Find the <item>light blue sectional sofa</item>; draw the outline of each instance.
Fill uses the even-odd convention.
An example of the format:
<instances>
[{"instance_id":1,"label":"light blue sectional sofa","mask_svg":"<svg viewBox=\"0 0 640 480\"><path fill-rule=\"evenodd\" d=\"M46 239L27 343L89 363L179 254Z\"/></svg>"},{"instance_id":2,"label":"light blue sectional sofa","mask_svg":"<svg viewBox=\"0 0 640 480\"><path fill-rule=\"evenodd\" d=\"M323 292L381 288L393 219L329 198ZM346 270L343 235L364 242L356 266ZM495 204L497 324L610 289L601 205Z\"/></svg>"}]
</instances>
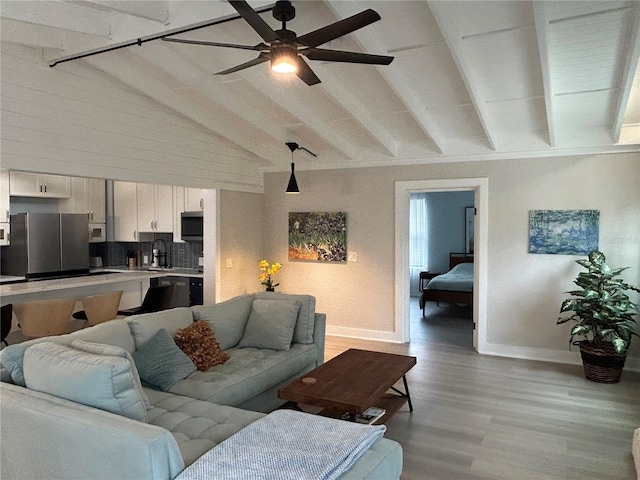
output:
<instances>
[{"instance_id":1,"label":"light blue sectional sofa","mask_svg":"<svg viewBox=\"0 0 640 480\"><path fill-rule=\"evenodd\" d=\"M0 352L1 374L0 392L1 438L0 476L3 480L28 479L159 480L172 479L207 451L282 404L277 397L277 389L323 363L326 316L315 312L315 298L310 296L259 293L255 295L243 295L215 305L176 309L114 320L66 335L36 339L7 347ZM230 358L223 364L202 372L171 365L174 353L158 347L152 365L151 374L172 380L164 392L145 383L148 374L141 355L156 339L191 325L196 320L204 320L211 326L220 345ZM387 480L399 478L402 468L402 450L399 443L381 437L343 476L341 480ZM173 368L162 370L154 367L164 363Z\"/></svg>"}]
</instances>

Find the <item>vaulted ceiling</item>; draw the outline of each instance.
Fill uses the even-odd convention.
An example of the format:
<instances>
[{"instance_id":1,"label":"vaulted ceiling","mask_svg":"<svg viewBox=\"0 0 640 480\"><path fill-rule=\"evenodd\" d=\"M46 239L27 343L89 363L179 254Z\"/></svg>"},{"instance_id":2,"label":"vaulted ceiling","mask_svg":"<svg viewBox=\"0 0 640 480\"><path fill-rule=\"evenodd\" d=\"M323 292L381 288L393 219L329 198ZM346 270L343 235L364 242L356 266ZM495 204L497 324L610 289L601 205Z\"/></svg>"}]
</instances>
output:
<instances>
[{"instance_id":1,"label":"vaulted ceiling","mask_svg":"<svg viewBox=\"0 0 640 480\"><path fill-rule=\"evenodd\" d=\"M286 170L292 157L284 142L294 141L318 154L317 158L296 153L298 168L330 168L527 157L640 150L640 1L627 1L293 1L297 16L286 26L300 35L372 7L383 19L321 47L395 56L390 66L377 66L307 61L322 82L310 87L297 78L271 74L268 62L225 76L212 74L255 58L257 52L148 40L160 34L237 14L226 1L209 0L105 1L2 1L0 8L2 41L41 48L48 64L79 54L142 39L143 43L72 61L87 63L174 110L256 157L266 171ZM262 40L242 18L176 35L180 38L254 45ZM281 27L268 10L260 16L275 30ZM253 8L269 6L272 2L248 1Z\"/></svg>"}]
</instances>

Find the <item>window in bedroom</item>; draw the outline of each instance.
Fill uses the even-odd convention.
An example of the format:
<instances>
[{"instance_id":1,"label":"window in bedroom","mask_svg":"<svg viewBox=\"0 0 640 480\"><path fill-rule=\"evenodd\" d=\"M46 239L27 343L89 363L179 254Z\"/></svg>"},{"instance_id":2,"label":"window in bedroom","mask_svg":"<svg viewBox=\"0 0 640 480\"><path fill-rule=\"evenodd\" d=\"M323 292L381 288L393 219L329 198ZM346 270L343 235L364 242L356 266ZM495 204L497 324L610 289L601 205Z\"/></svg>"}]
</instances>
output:
<instances>
[{"instance_id":1,"label":"window in bedroom","mask_svg":"<svg viewBox=\"0 0 640 480\"><path fill-rule=\"evenodd\" d=\"M419 273L423 270L427 270L428 260L428 235L427 212L427 197L426 193L414 193L410 195L410 239L409 243L410 285L410 290L411 296L419 296Z\"/></svg>"}]
</instances>

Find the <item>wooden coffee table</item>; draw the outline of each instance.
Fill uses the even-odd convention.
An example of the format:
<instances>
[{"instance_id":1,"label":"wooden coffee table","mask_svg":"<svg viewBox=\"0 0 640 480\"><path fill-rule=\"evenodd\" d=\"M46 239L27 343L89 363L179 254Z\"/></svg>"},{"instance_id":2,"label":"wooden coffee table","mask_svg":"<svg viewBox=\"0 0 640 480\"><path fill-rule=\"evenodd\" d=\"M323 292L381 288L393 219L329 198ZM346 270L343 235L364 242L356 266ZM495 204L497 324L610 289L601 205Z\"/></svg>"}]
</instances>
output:
<instances>
[{"instance_id":1,"label":"wooden coffee table","mask_svg":"<svg viewBox=\"0 0 640 480\"><path fill-rule=\"evenodd\" d=\"M320 414L337 418L341 417L348 412L353 420L357 414L364 412L370 406L385 408L386 414L375 423L384 423L407 402L411 412L413 408L405 375L416 363L416 357L355 349L350 349L323 364L287 385L278 391L279 398L300 404L324 407ZM404 392L394 387L395 383L402 378L404 385Z\"/></svg>"}]
</instances>

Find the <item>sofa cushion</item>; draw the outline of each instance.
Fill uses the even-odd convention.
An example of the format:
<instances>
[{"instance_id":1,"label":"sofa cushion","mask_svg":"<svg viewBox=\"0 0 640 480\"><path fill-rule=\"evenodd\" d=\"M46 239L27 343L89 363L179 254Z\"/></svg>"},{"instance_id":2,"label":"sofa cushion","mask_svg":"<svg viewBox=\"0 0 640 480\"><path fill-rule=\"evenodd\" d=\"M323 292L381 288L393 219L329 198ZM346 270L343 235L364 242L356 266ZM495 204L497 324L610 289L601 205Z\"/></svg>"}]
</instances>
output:
<instances>
[{"instance_id":1,"label":"sofa cushion","mask_svg":"<svg viewBox=\"0 0 640 480\"><path fill-rule=\"evenodd\" d=\"M183 379L196 370L196 367L189 357L176 345L171 335L164 329L160 329L144 344L137 349L132 356L142 380L149 384L162 390L167 390L179 380Z\"/></svg>"},{"instance_id":2,"label":"sofa cushion","mask_svg":"<svg viewBox=\"0 0 640 480\"><path fill-rule=\"evenodd\" d=\"M178 444L186 467L204 453L256 420L260 418L265 414L215 404L183 396L147 389L147 393L153 406L148 412L149 419L148 423L166 428L171 432Z\"/></svg>"},{"instance_id":3,"label":"sofa cushion","mask_svg":"<svg viewBox=\"0 0 640 480\"><path fill-rule=\"evenodd\" d=\"M73 339L79 339L92 342L109 344L119 346L125 349L128 353L133 353L135 347L129 327L125 320L112 320L92 327L84 329L68 334L56 336L37 338L24 342L8 346L0 351L0 362L6 368L15 384L24 387L25 383L23 369L23 358L25 350L33 345L45 342L51 342L65 345L69 345Z\"/></svg>"},{"instance_id":4,"label":"sofa cushion","mask_svg":"<svg viewBox=\"0 0 640 480\"><path fill-rule=\"evenodd\" d=\"M205 371L216 365L222 364L228 360L229 356L221 349L213 331L207 322L203 320L197 320L187 327L182 329L177 330L174 336L174 341L178 346L192 361L196 366L198 370Z\"/></svg>"},{"instance_id":5,"label":"sofa cushion","mask_svg":"<svg viewBox=\"0 0 640 480\"><path fill-rule=\"evenodd\" d=\"M254 299L244 334L238 345L239 348L263 348L275 350L289 350L301 303L291 300L282 300L276 301L260 299Z\"/></svg>"},{"instance_id":6,"label":"sofa cushion","mask_svg":"<svg viewBox=\"0 0 640 480\"><path fill-rule=\"evenodd\" d=\"M185 307L180 307L152 313L136 315L132 316L127 319L128 324L135 343L135 348L138 349L154 336L159 329L166 329L172 338L176 330L186 327L193 322L193 316L190 309Z\"/></svg>"},{"instance_id":7,"label":"sofa cushion","mask_svg":"<svg viewBox=\"0 0 640 480\"><path fill-rule=\"evenodd\" d=\"M307 345L293 344L289 351L279 351L267 349L247 348L234 348L227 350L230 358L225 364L214 367L205 372L196 371L186 378L175 383L170 392L220 404L235 406L275 386L292 377L314 368L317 356L317 349L315 344Z\"/></svg>"},{"instance_id":8,"label":"sofa cushion","mask_svg":"<svg viewBox=\"0 0 640 480\"><path fill-rule=\"evenodd\" d=\"M226 350L237 345L244 334L245 327L252 307L254 296L248 293L214 305L198 306L191 307L194 320L204 319L211 326L222 349Z\"/></svg>"},{"instance_id":9,"label":"sofa cushion","mask_svg":"<svg viewBox=\"0 0 640 480\"><path fill-rule=\"evenodd\" d=\"M137 368L130 354L125 350L123 348L111 345L88 342L82 340L74 339L70 345L71 347L81 351L98 355L102 355L120 357L127 359L131 363L133 372L133 380L135 384L135 388L140 392L142 392L143 399L145 403L145 407L150 408L150 403L143 389Z\"/></svg>"},{"instance_id":10,"label":"sofa cushion","mask_svg":"<svg viewBox=\"0 0 640 480\"><path fill-rule=\"evenodd\" d=\"M313 343L313 334L315 319L316 298L310 295L285 294L274 292L261 292L256 294L256 298L271 300L279 300L286 299L298 301L301 305L297 320L293 338L293 342L297 343L308 344Z\"/></svg>"},{"instance_id":11,"label":"sofa cushion","mask_svg":"<svg viewBox=\"0 0 640 480\"><path fill-rule=\"evenodd\" d=\"M135 371L130 360L122 356L97 355L78 350L69 346L48 342L44 342L29 347L24 353L24 375L27 388L46 393L144 422L147 421L147 412L144 400L145 394L134 379Z\"/></svg>"}]
</instances>

